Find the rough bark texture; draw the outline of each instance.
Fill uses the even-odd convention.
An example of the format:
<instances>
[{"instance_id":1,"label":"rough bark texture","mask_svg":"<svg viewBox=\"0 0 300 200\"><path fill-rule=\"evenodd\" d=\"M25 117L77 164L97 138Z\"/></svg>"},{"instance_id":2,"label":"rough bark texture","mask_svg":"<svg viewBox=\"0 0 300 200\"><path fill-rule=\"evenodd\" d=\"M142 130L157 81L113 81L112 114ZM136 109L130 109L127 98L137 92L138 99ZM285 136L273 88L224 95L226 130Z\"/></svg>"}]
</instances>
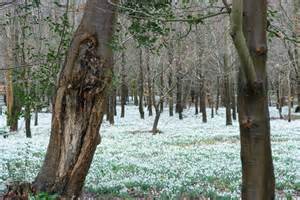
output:
<instances>
[{"instance_id":1,"label":"rough bark texture","mask_svg":"<svg viewBox=\"0 0 300 200\"><path fill-rule=\"evenodd\" d=\"M267 48L266 27L267 29L267 4L266 0L233 0L232 13L232 23L233 31L232 36L240 58L241 64L241 69L239 74L238 93L239 117L241 145L242 177L242 199L247 200L271 200L275 198L274 193L274 187L275 183L273 169L270 139L270 127L267 94L267 77L266 70ZM237 27L242 25L238 22L244 23L242 27ZM243 37L247 43L243 43ZM249 57L246 56L249 52Z\"/></svg>"},{"instance_id":2,"label":"rough bark texture","mask_svg":"<svg viewBox=\"0 0 300 200\"><path fill-rule=\"evenodd\" d=\"M112 38L115 18L115 8L105 0L88 0L85 12L80 25L75 34L68 52L65 63L62 67L59 77L53 110L51 136L44 163L38 175L35 180L34 185L38 191L44 191L58 194L67 199L75 198L80 195L83 184L91 163L97 146L100 142L100 138L99 131L105 111L105 99L106 91L110 85L112 77L112 51L109 47L108 44Z\"/></svg>"}]
</instances>

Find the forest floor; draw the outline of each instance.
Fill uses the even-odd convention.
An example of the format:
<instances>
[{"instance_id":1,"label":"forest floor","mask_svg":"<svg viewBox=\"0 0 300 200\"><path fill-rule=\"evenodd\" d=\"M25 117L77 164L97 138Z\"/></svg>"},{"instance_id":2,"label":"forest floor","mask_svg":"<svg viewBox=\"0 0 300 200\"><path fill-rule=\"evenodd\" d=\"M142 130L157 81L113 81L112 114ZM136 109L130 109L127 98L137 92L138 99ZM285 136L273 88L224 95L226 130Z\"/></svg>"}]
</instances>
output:
<instances>
[{"instance_id":1,"label":"forest floor","mask_svg":"<svg viewBox=\"0 0 300 200\"><path fill-rule=\"evenodd\" d=\"M138 108L133 106L127 106L125 118L116 117L114 127L105 121L101 128L102 141L97 150L85 184L86 195L98 195L105 199L109 197L125 199L135 199L147 197L151 199L178 199L182 197L202 197L215 199L220 196L224 199L236 199L240 198L241 178L241 171L239 133L238 123L234 121L233 126L225 126L225 116L223 108L213 119L208 118L208 124L202 124L200 115L194 115L194 108L184 110L184 120L179 120L177 115L169 118L167 110L163 112L159 124L160 134L152 135L150 131L155 117L146 117L145 121L139 118ZM20 131L6 138L0 137L0 191L5 189L5 184L13 180L32 181L38 172L44 157L49 138L50 130L51 114L41 113L39 117L39 126L32 127L33 139L25 139L24 123L21 119ZM275 171L277 197L292 198L300 195L300 119L289 122L277 119L278 113L275 108L270 108L272 149ZM0 116L0 128L6 124L4 116Z\"/></svg>"}]
</instances>

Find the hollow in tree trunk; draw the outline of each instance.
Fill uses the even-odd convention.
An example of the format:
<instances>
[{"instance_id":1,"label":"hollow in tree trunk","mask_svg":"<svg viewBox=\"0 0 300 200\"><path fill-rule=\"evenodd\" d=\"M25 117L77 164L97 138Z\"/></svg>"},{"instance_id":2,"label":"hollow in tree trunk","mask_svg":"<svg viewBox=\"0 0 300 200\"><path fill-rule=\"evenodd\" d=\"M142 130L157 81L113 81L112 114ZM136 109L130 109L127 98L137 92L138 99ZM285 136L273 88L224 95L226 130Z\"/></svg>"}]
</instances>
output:
<instances>
[{"instance_id":1,"label":"hollow in tree trunk","mask_svg":"<svg viewBox=\"0 0 300 200\"><path fill-rule=\"evenodd\" d=\"M77 198L80 194L97 146L100 142L99 130L105 113L105 97L111 84L112 74L112 51L108 44L112 40L115 17L115 6L111 5L107 0L88 0L83 18L75 34L68 52L65 63L62 67L59 77L54 103L52 119L51 136L44 163L39 173L34 182L34 186L37 191L41 191L58 194L63 198L70 199Z\"/></svg>"}]
</instances>

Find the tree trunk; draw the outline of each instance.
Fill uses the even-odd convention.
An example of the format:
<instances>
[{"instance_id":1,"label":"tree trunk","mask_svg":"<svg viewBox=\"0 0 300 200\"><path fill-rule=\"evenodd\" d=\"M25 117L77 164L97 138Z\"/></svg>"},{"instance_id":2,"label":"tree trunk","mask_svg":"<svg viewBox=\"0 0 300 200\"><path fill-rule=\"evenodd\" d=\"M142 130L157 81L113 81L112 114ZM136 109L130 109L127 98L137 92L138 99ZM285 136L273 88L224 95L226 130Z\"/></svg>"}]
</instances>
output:
<instances>
[{"instance_id":1,"label":"tree trunk","mask_svg":"<svg viewBox=\"0 0 300 200\"><path fill-rule=\"evenodd\" d=\"M13 132L18 130L18 113L19 107L18 107L16 99L14 97L14 86L12 80L12 70L8 70L6 73L6 84L7 82L6 89L6 93L7 111L7 124L10 128L10 131Z\"/></svg>"},{"instance_id":2,"label":"tree trunk","mask_svg":"<svg viewBox=\"0 0 300 200\"><path fill-rule=\"evenodd\" d=\"M300 45L299 43L295 43L295 52L294 50L295 57L295 61L297 69L296 83L297 85L297 103L299 107L300 105ZM294 12L294 20L295 18L294 25L295 25L294 30L295 36L296 38L300 38L300 2L299 0L295 0L293 1L294 5L293 4Z\"/></svg>"},{"instance_id":3,"label":"tree trunk","mask_svg":"<svg viewBox=\"0 0 300 200\"><path fill-rule=\"evenodd\" d=\"M277 103L278 107L279 115L280 119L283 119L282 110L283 103L283 99L281 93L282 95L281 82L280 71L279 73L278 84L277 95L278 105Z\"/></svg>"},{"instance_id":4,"label":"tree trunk","mask_svg":"<svg viewBox=\"0 0 300 200\"><path fill-rule=\"evenodd\" d=\"M217 89L216 102L216 106L215 111L217 115L218 113L220 99L220 78L218 75L217 80Z\"/></svg>"},{"instance_id":5,"label":"tree trunk","mask_svg":"<svg viewBox=\"0 0 300 200\"><path fill-rule=\"evenodd\" d=\"M115 87L113 90L113 104L114 110L113 108L114 112L114 116L117 116L117 90Z\"/></svg>"},{"instance_id":6,"label":"tree trunk","mask_svg":"<svg viewBox=\"0 0 300 200\"><path fill-rule=\"evenodd\" d=\"M152 130L153 135L154 135L159 132L158 128L158 124L162 110L161 111L161 106L160 106L163 102L163 98L164 97L160 98L158 104L156 104L154 103L154 104L155 112L155 114L156 112L155 117ZM153 100L153 102L156 102L154 100Z\"/></svg>"},{"instance_id":7,"label":"tree trunk","mask_svg":"<svg viewBox=\"0 0 300 200\"><path fill-rule=\"evenodd\" d=\"M188 81L184 81L183 84L184 88L183 86L184 89L183 90L182 105L182 108L185 109L187 108L188 102L191 92L191 82L189 79Z\"/></svg>"},{"instance_id":8,"label":"tree trunk","mask_svg":"<svg viewBox=\"0 0 300 200\"><path fill-rule=\"evenodd\" d=\"M164 106L164 101L163 96L164 96L163 92L164 86L164 67L162 63L161 67L160 82L161 86L159 90L160 90L160 98L162 101L160 104L160 112L163 112Z\"/></svg>"},{"instance_id":9,"label":"tree trunk","mask_svg":"<svg viewBox=\"0 0 300 200\"><path fill-rule=\"evenodd\" d=\"M267 94L267 72L266 68L267 50L267 38L266 34L267 24L267 0L233 0L232 5L232 37L240 59L241 67L239 71L238 92L239 118L240 129L241 147L242 175L242 200L271 200L275 199L274 190L275 184L271 149L270 138L270 127Z\"/></svg>"},{"instance_id":10,"label":"tree trunk","mask_svg":"<svg viewBox=\"0 0 300 200\"><path fill-rule=\"evenodd\" d=\"M173 44L171 40L168 47L168 66L169 70L168 77L168 86L170 90L173 87L173 68L172 70L173 64L174 53ZM174 114L174 107L173 94L173 90L171 90L169 91L168 96L169 112L169 116L173 116Z\"/></svg>"},{"instance_id":11,"label":"tree trunk","mask_svg":"<svg viewBox=\"0 0 300 200\"><path fill-rule=\"evenodd\" d=\"M136 79L134 82L134 87L132 89L134 104L136 106L140 105L139 104L138 99L137 88Z\"/></svg>"},{"instance_id":12,"label":"tree trunk","mask_svg":"<svg viewBox=\"0 0 300 200\"><path fill-rule=\"evenodd\" d=\"M200 81L200 111L202 114L202 121L203 123L207 123L207 119L206 106L206 90L204 77L201 74L200 76L201 80Z\"/></svg>"},{"instance_id":13,"label":"tree trunk","mask_svg":"<svg viewBox=\"0 0 300 200\"><path fill-rule=\"evenodd\" d=\"M287 77L287 81L288 97L288 122L291 122L291 116L292 102L291 89L290 76L290 72L289 70L291 69L287 69L288 71Z\"/></svg>"},{"instance_id":14,"label":"tree trunk","mask_svg":"<svg viewBox=\"0 0 300 200\"><path fill-rule=\"evenodd\" d=\"M151 78L150 61L150 53L149 49L146 49L146 58L147 74L147 79L148 93L147 100L149 116L152 116L153 115L152 108L152 103L153 105L152 98L152 83Z\"/></svg>"},{"instance_id":15,"label":"tree trunk","mask_svg":"<svg viewBox=\"0 0 300 200\"><path fill-rule=\"evenodd\" d=\"M108 114L108 120L111 125L114 125L114 112L115 114L114 108L115 110L114 104L114 100L115 98L114 93L112 88L111 93L109 96L108 103L108 111L107 116Z\"/></svg>"},{"instance_id":16,"label":"tree trunk","mask_svg":"<svg viewBox=\"0 0 300 200\"><path fill-rule=\"evenodd\" d=\"M160 116L160 112L156 112L155 118L152 130L152 133L155 134L158 132L158 124Z\"/></svg>"},{"instance_id":17,"label":"tree trunk","mask_svg":"<svg viewBox=\"0 0 300 200\"><path fill-rule=\"evenodd\" d=\"M36 105L34 112L35 110L35 113L34 117L35 115L34 120L34 126L38 126L38 111L39 111Z\"/></svg>"},{"instance_id":18,"label":"tree trunk","mask_svg":"<svg viewBox=\"0 0 300 200\"><path fill-rule=\"evenodd\" d=\"M56 193L67 199L77 198L80 194L97 146L100 142L100 137L99 132L105 110L105 97L107 93L107 89L110 88L112 76L112 50L107 43L112 40L115 17L115 7L105 0L88 0L83 18L75 34L68 52L65 63L62 67L59 77L52 117L52 125L50 141L43 166L35 180L34 185L37 191L44 191L50 193Z\"/></svg>"},{"instance_id":19,"label":"tree trunk","mask_svg":"<svg viewBox=\"0 0 300 200\"><path fill-rule=\"evenodd\" d=\"M26 136L27 138L31 138L32 137L31 132L31 116L30 107L27 103L27 105L25 105L25 116L24 114L25 122L25 130Z\"/></svg>"},{"instance_id":20,"label":"tree trunk","mask_svg":"<svg viewBox=\"0 0 300 200\"><path fill-rule=\"evenodd\" d=\"M226 117L226 125L232 125L231 111L230 98L230 93L229 80L228 76L225 75L224 80L225 97L225 101Z\"/></svg>"},{"instance_id":21,"label":"tree trunk","mask_svg":"<svg viewBox=\"0 0 300 200\"><path fill-rule=\"evenodd\" d=\"M125 57L125 51L123 50L122 54L122 58L121 75L121 118L124 118L125 116L125 108L127 96L127 89L126 82L125 78L126 80L125 64L126 64Z\"/></svg>"},{"instance_id":22,"label":"tree trunk","mask_svg":"<svg viewBox=\"0 0 300 200\"><path fill-rule=\"evenodd\" d=\"M234 80L231 79L231 103L232 115L232 119L235 120L237 119L236 108L236 93Z\"/></svg>"},{"instance_id":23,"label":"tree trunk","mask_svg":"<svg viewBox=\"0 0 300 200\"><path fill-rule=\"evenodd\" d=\"M139 79L138 83L139 99L139 111L141 119L144 119L144 115L143 100L144 96L143 98L144 92L144 81L143 64L142 54L142 50L140 47L139 54Z\"/></svg>"},{"instance_id":24,"label":"tree trunk","mask_svg":"<svg viewBox=\"0 0 300 200\"><path fill-rule=\"evenodd\" d=\"M211 118L214 118L214 102L212 100L211 105Z\"/></svg>"},{"instance_id":25,"label":"tree trunk","mask_svg":"<svg viewBox=\"0 0 300 200\"><path fill-rule=\"evenodd\" d=\"M177 72L176 79L177 90L176 93L176 110L175 110L179 115L179 119L182 120L183 118L182 113L183 109L182 104L182 80L179 69Z\"/></svg>"},{"instance_id":26,"label":"tree trunk","mask_svg":"<svg viewBox=\"0 0 300 200\"><path fill-rule=\"evenodd\" d=\"M199 113L198 107L199 105L199 91L200 90L196 89L195 96L195 115L198 115Z\"/></svg>"},{"instance_id":27,"label":"tree trunk","mask_svg":"<svg viewBox=\"0 0 300 200\"><path fill-rule=\"evenodd\" d=\"M18 28L16 18L14 18L12 27L10 25L9 31L4 28L6 27L1 27L0 34L1 40L1 45L0 52L3 57L3 65L5 65L1 67L5 68L18 67L18 61L16 55L16 49L18 49L18 42L17 44L18 39L17 28ZM19 102L15 95L16 93L16 88L14 82L13 83L14 70L10 69L8 69L5 74L6 84L6 92L7 114L7 127L8 125L10 129L10 133L18 130L18 120L20 112L20 107ZM9 39L7 36L7 32L10 32L11 36L11 40L9 44ZM14 11L14 15L18 14L15 8ZM14 49L11 52L10 49Z\"/></svg>"},{"instance_id":28,"label":"tree trunk","mask_svg":"<svg viewBox=\"0 0 300 200\"><path fill-rule=\"evenodd\" d=\"M228 38L228 34L226 30L225 37L224 56L224 98L225 102L226 118L226 126L231 125L232 125L231 110L231 100L230 102L231 97L230 76L230 69L229 56Z\"/></svg>"}]
</instances>

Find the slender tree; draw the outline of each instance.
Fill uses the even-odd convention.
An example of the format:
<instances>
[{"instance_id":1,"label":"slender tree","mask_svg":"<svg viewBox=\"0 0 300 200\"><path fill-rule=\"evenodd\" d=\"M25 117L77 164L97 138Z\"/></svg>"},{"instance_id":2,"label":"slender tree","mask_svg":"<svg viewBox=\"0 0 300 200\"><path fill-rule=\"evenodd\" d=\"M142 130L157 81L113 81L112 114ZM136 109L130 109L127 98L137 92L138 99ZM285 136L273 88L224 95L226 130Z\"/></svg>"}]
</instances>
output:
<instances>
[{"instance_id":1,"label":"slender tree","mask_svg":"<svg viewBox=\"0 0 300 200\"><path fill-rule=\"evenodd\" d=\"M142 50L140 47L139 52L139 76L138 85L139 101L139 111L141 119L144 119L144 110L143 106L144 86L144 82L143 63Z\"/></svg>"},{"instance_id":2,"label":"slender tree","mask_svg":"<svg viewBox=\"0 0 300 200\"><path fill-rule=\"evenodd\" d=\"M121 96L120 94L121 98L121 118L124 118L125 116L125 108L127 96L127 92L126 77L125 65L126 65L125 51L122 51L122 55L121 78Z\"/></svg>"}]
</instances>

